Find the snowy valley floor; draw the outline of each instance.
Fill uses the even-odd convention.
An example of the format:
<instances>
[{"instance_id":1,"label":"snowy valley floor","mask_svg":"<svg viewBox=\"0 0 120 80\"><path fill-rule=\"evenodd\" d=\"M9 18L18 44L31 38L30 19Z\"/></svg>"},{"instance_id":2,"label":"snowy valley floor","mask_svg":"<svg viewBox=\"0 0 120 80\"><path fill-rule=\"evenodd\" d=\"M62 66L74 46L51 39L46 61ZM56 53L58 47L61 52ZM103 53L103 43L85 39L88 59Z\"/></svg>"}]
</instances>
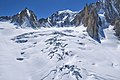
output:
<instances>
[{"instance_id":1,"label":"snowy valley floor","mask_svg":"<svg viewBox=\"0 0 120 80\"><path fill-rule=\"evenodd\" d=\"M112 26L104 30L106 38L102 39L102 43L100 44L89 37L86 31L85 32L86 28L82 26L80 26L75 28L71 27L67 28L42 28L38 30L34 30L29 28L28 29L24 29L18 28L14 25L9 23L10 22L0 22L0 80L120 80L120 41L114 36L114 32Z\"/></svg>"}]
</instances>

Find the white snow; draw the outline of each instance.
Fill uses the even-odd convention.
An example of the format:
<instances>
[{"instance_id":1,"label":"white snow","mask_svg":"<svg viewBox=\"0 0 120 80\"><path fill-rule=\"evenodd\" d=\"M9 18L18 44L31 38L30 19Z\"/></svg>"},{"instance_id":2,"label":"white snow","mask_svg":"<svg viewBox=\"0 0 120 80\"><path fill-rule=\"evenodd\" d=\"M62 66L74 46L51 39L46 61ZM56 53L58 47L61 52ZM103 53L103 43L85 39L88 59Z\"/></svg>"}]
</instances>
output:
<instances>
[{"instance_id":1,"label":"white snow","mask_svg":"<svg viewBox=\"0 0 120 80\"><path fill-rule=\"evenodd\" d=\"M72 11L68 9L66 10L58 11L59 14L65 13L69 13L74 14L79 12L75 11Z\"/></svg>"},{"instance_id":2,"label":"white snow","mask_svg":"<svg viewBox=\"0 0 120 80\"><path fill-rule=\"evenodd\" d=\"M27 8L27 13L30 18L31 13L30 15L30 13L28 9Z\"/></svg>"},{"instance_id":3,"label":"white snow","mask_svg":"<svg viewBox=\"0 0 120 80\"><path fill-rule=\"evenodd\" d=\"M65 21L68 16L66 16L62 19Z\"/></svg>"},{"instance_id":4,"label":"white snow","mask_svg":"<svg viewBox=\"0 0 120 80\"><path fill-rule=\"evenodd\" d=\"M105 29L104 31L106 36L106 38L101 41L102 43L100 44L89 37L86 31L86 27L82 26L82 25L78 27L55 28L42 28L39 30L35 30L28 28L29 29L15 28L19 26L16 26L8 22L0 22L0 80L54 80L77 80L74 72L80 72L81 78L78 76L79 80L120 80L120 41L114 35L113 26L109 26L111 27ZM68 55L66 55L62 54L62 50L63 48L65 53L68 52ZM64 58L62 60L58 61L59 57L60 58L59 54L60 55ZM53 54L49 54L52 50L54 55L50 60L51 55ZM24 41L22 40L27 40L27 42L20 43L20 41ZM23 60L16 60L19 58L23 58ZM57 50L57 53L53 52ZM64 66L66 65L70 67L68 67ZM62 71L60 69L63 67Z\"/></svg>"}]
</instances>

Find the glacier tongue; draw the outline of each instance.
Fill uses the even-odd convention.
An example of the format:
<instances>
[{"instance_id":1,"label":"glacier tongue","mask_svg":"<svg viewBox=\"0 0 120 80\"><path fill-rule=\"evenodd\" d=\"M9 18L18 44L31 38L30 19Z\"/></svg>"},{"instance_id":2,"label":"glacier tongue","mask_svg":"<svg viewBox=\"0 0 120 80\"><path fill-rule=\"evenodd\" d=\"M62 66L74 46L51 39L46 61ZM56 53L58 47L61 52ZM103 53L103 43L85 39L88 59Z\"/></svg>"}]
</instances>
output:
<instances>
[{"instance_id":1,"label":"glacier tongue","mask_svg":"<svg viewBox=\"0 0 120 80\"><path fill-rule=\"evenodd\" d=\"M106 38L101 40L102 43L100 44L89 37L86 31L86 27L82 26L82 25L78 27L74 27L52 28L41 28L41 30L34 30L30 28L30 29L15 28L19 26L16 26L8 22L0 22L0 37L1 35L0 44L0 80L69 80L120 80L120 50L120 42L114 35L113 26L109 26L109 28L104 29L105 34Z\"/></svg>"}]
</instances>

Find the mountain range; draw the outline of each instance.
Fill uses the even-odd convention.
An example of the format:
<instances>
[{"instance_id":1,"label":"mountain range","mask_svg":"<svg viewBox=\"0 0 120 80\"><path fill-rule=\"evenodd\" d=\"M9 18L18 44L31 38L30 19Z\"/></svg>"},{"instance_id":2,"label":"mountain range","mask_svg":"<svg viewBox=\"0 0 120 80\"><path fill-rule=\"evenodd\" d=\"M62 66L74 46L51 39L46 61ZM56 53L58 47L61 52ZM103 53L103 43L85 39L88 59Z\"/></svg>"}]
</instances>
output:
<instances>
[{"instance_id":1,"label":"mountain range","mask_svg":"<svg viewBox=\"0 0 120 80\"><path fill-rule=\"evenodd\" d=\"M46 27L67 27L76 26L85 25L83 26L87 27L87 31L88 33L91 37L99 42L100 42L100 36L105 37L102 29L106 28L110 25L114 25L115 27L114 29L116 33L116 36L120 36L119 26L120 22L120 1L118 0L100 0L95 3L87 4L86 5L84 8L84 9L79 12L75 12L68 10L58 11L52 14L50 17L46 18L42 18L38 20L36 16L33 11L30 10L26 8L20 12L15 15L11 16L2 16L0 17L0 21L5 21L10 20L10 22L14 23L22 27L31 27L35 29L35 28Z\"/></svg>"}]
</instances>

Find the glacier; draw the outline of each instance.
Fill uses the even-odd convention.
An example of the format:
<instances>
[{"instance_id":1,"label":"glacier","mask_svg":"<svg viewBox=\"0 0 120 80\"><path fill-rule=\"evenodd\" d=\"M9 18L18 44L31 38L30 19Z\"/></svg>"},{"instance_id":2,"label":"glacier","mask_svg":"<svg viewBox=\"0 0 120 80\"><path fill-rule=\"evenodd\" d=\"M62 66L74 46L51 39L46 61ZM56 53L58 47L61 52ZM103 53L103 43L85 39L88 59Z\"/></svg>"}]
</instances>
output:
<instances>
[{"instance_id":1,"label":"glacier","mask_svg":"<svg viewBox=\"0 0 120 80\"><path fill-rule=\"evenodd\" d=\"M35 30L31 28L24 29L12 23L8 22L0 22L0 80L120 80L120 42L116 36L114 35L115 31L113 30L114 26L109 25L109 28L105 28L104 30L104 34L106 38L101 39L101 44L91 38L86 31L86 27L82 25L77 27L62 27L58 28L54 27L48 28L43 28L36 30Z\"/></svg>"}]
</instances>

